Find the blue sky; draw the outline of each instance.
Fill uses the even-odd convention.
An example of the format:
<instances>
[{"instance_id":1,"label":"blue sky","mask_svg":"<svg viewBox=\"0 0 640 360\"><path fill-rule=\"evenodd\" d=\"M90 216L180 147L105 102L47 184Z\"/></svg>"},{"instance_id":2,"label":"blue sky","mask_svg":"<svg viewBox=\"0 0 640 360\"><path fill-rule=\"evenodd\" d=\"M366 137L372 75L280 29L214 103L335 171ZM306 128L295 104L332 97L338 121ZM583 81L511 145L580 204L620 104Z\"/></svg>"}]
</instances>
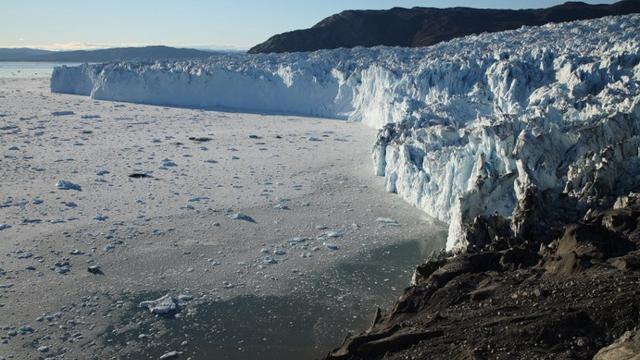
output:
<instances>
[{"instance_id":1,"label":"blue sky","mask_svg":"<svg viewBox=\"0 0 640 360\"><path fill-rule=\"evenodd\" d=\"M404 7L423 6L443 7L458 6L501 8L520 8L543 7L559 4L562 0L430 0L415 1L405 0L395 1L379 0L151 0L2 0L0 15L0 47L40 47L56 49L88 48L97 47L158 44L178 46L234 47L245 48L265 40L272 34L309 27L329 15L347 9L382 9L398 6ZM608 0L595 0L588 3L613 3Z\"/></svg>"}]
</instances>

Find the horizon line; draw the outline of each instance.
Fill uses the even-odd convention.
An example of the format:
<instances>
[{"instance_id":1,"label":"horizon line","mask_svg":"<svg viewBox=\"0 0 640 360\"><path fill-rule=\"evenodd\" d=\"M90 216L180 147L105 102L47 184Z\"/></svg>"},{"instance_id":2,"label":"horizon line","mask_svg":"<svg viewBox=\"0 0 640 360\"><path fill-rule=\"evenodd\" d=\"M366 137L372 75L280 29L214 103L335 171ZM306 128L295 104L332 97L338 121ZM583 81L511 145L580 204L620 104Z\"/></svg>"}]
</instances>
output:
<instances>
[{"instance_id":1,"label":"horizon line","mask_svg":"<svg viewBox=\"0 0 640 360\"><path fill-rule=\"evenodd\" d=\"M66 44L30 45L0 45L0 49L19 49L42 50L55 52L76 51L80 51L103 50L121 48L138 48L160 46L184 49L207 50L211 50L244 51L248 50L251 46L219 45L208 45L204 44L196 45L183 45L173 44L151 43L108 44L94 44L72 43L68 43Z\"/></svg>"}]
</instances>

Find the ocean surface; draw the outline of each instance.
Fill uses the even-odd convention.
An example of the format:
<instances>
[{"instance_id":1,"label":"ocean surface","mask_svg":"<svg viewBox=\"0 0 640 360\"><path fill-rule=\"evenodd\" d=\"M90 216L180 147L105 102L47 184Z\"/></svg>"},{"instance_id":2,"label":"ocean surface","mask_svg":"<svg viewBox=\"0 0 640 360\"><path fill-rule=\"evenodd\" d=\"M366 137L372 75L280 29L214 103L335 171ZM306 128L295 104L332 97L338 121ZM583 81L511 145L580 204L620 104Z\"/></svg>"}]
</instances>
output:
<instances>
[{"instance_id":1,"label":"ocean surface","mask_svg":"<svg viewBox=\"0 0 640 360\"><path fill-rule=\"evenodd\" d=\"M0 78L37 78L50 77L53 71L54 67L63 65L72 66L81 65L77 63L43 62L0 62Z\"/></svg>"},{"instance_id":2,"label":"ocean surface","mask_svg":"<svg viewBox=\"0 0 640 360\"><path fill-rule=\"evenodd\" d=\"M289 295L273 296L245 295L222 301L200 304L197 309L197 317L188 317L184 319L151 318L137 307L130 309L118 326L122 331L108 331L100 337L109 344L131 344L133 349L124 359L156 359L172 349L185 348L181 344L186 336L189 340L189 354L197 359L209 359L213 353L217 359L234 360L254 359L277 360L321 359L331 349L338 347L347 333L358 333L369 325L377 308L388 308L408 284L416 264L422 263L432 251L444 248L446 233L438 233L424 239L408 241L363 252L340 262L334 267L318 272L309 272L305 278L295 280L298 286L292 286ZM174 336L166 336L158 343L149 342L139 348L139 334L153 334L159 321ZM165 292L148 293L130 301L134 304L162 296Z\"/></svg>"}]
</instances>

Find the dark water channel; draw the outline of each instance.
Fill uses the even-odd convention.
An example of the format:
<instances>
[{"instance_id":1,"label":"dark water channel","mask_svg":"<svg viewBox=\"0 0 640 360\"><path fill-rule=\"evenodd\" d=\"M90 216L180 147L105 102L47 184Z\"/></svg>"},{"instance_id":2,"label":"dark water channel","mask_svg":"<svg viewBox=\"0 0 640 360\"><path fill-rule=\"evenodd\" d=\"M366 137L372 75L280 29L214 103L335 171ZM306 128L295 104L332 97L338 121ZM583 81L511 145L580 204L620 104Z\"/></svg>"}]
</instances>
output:
<instances>
[{"instance_id":1,"label":"dark water channel","mask_svg":"<svg viewBox=\"0 0 640 360\"><path fill-rule=\"evenodd\" d=\"M119 357L134 359L157 359L164 353L175 350L184 352L178 359L263 359L267 360L308 359L320 358L339 345L349 331L356 332L364 330L370 323L376 307L388 308L408 284L413 270L428 254L444 246L445 236L443 232L423 240L415 240L363 252L351 258L339 261L335 266L321 272L307 274L291 285L291 293L279 296L261 296L251 295L235 297L229 300L199 304L195 313L187 317L174 319L156 319L146 322L139 322L133 329L106 336L112 346L128 349L125 356L121 351ZM139 340L140 333L156 334L154 340ZM139 315L140 309L130 309L132 319ZM161 293L143 295L142 299L148 299ZM162 322L160 336L157 322Z\"/></svg>"}]
</instances>

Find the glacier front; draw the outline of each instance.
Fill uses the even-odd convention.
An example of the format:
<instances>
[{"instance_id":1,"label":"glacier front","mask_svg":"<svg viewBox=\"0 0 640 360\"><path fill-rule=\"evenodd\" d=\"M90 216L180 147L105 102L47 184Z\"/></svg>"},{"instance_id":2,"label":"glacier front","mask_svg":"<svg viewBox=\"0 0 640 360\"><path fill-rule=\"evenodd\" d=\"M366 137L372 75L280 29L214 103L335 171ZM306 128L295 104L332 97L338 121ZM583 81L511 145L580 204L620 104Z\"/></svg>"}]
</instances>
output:
<instances>
[{"instance_id":1,"label":"glacier front","mask_svg":"<svg viewBox=\"0 0 640 360\"><path fill-rule=\"evenodd\" d=\"M640 182L640 15L633 15L524 28L512 31L471 36L421 49L379 47L329 50L306 53L219 56L197 61L128 62L55 68L51 81L52 92L87 95L97 99L175 106L317 116L358 121L381 130L372 151L375 173L385 178L387 188L430 215L451 224L446 248L460 251L480 244L470 231L478 221L508 223L508 230L517 235L532 229L541 212L578 218L590 209L613 204L616 197L638 189Z\"/></svg>"}]
</instances>

